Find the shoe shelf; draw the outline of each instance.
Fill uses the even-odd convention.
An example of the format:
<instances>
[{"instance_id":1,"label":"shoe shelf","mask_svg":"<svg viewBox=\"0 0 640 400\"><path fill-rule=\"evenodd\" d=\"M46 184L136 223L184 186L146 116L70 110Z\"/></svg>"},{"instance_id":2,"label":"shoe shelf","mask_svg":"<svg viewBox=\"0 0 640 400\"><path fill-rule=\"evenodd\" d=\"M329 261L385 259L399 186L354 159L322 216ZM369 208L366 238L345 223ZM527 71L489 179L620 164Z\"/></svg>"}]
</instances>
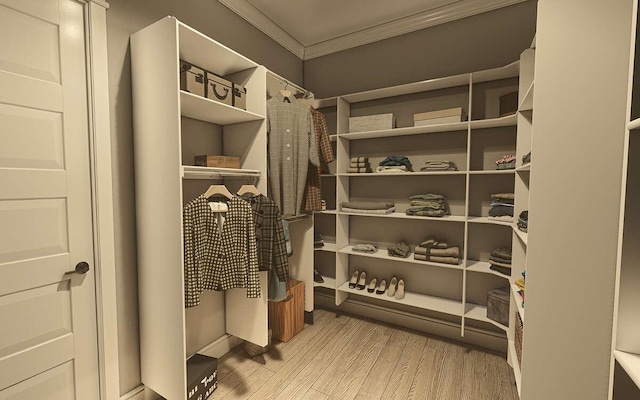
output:
<instances>
[{"instance_id":1,"label":"shoe shelf","mask_svg":"<svg viewBox=\"0 0 640 400\"><path fill-rule=\"evenodd\" d=\"M511 291L517 307L518 312L523 323L524 323L525 317L525 310L522 304L523 300L522 296L518 293L519 289L517 285L513 284L511 284Z\"/></svg>"},{"instance_id":2,"label":"shoe shelf","mask_svg":"<svg viewBox=\"0 0 640 400\"><path fill-rule=\"evenodd\" d=\"M383 173L379 172L363 173L341 173L337 176L363 177L385 177L389 176L393 177L402 176L439 176L458 175L462 175L466 174L466 171L434 171L424 172L421 171L417 172L401 172Z\"/></svg>"},{"instance_id":3,"label":"shoe shelf","mask_svg":"<svg viewBox=\"0 0 640 400\"><path fill-rule=\"evenodd\" d=\"M337 251L337 247L336 243L326 242L324 242L324 246L320 247L314 247L314 251L318 251L333 252L335 253Z\"/></svg>"},{"instance_id":4,"label":"shoe shelf","mask_svg":"<svg viewBox=\"0 0 640 400\"><path fill-rule=\"evenodd\" d=\"M491 264L489 262L485 261L472 260L468 260L466 270L476 272L490 274L503 278L508 279L511 277L509 275L505 275L497 271L490 269Z\"/></svg>"},{"instance_id":5,"label":"shoe shelf","mask_svg":"<svg viewBox=\"0 0 640 400\"><path fill-rule=\"evenodd\" d=\"M471 216L467 219L469 223L474 223L491 224L496 225L509 226L509 227L513 226L513 222L490 219L489 217L483 217Z\"/></svg>"},{"instance_id":6,"label":"shoe shelf","mask_svg":"<svg viewBox=\"0 0 640 400\"><path fill-rule=\"evenodd\" d=\"M314 287L319 287L331 289L336 289L336 279L324 276L323 277L324 282L323 283L315 282L314 280Z\"/></svg>"},{"instance_id":7,"label":"shoe shelf","mask_svg":"<svg viewBox=\"0 0 640 400\"><path fill-rule=\"evenodd\" d=\"M430 310L452 315L461 316L462 302L438 297L409 292L405 292L405 297L399 300L394 297L388 296L386 292L380 295L373 293L369 293L366 288L364 290L360 290L349 288L349 282L347 281L340 285L337 289L339 291L371 298L384 301L411 306L418 308Z\"/></svg>"},{"instance_id":8,"label":"shoe shelf","mask_svg":"<svg viewBox=\"0 0 640 400\"><path fill-rule=\"evenodd\" d=\"M487 317L487 308L486 306L469 303L465 305L466 310L464 316L466 318L472 319L478 321L489 323L505 331L509 328Z\"/></svg>"},{"instance_id":9,"label":"shoe shelf","mask_svg":"<svg viewBox=\"0 0 640 400\"><path fill-rule=\"evenodd\" d=\"M521 384L522 376L521 372L520 365L515 349L515 340L508 340L509 355L514 373L514 376L519 397L521 394Z\"/></svg>"},{"instance_id":10,"label":"shoe shelf","mask_svg":"<svg viewBox=\"0 0 640 400\"><path fill-rule=\"evenodd\" d=\"M640 389L640 354L636 354L615 350L614 353L615 358L628 375Z\"/></svg>"},{"instance_id":11,"label":"shoe shelf","mask_svg":"<svg viewBox=\"0 0 640 400\"><path fill-rule=\"evenodd\" d=\"M186 117L219 125L228 125L245 122L264 120L265 116L250 112L215 101L201 97L185 91L180 91L180 95L181 115Z\"/></svg>"},{"instance_id":12,"label":"shoe shelf","mask_svg":"<svg viewBox=\"0 0 640 400\"><path fill-rule=\"evenodd\" d=\"M514 231L525 246L527 245L528 237L528 233L526 232L524 232L519 229L518 228L515 224L512 226Z\"/></svg>"},{"instance_id":13,"label":"shoe shelf","mask_svg":"<svg viewBox=\"0 0 640 400\"><path fill-rule=\"evenodd\" d=\"M463 269L462 265L458 265L416 260L413 258L414 252L410 253L409 257L404 258L389 256L386 248L379 248L377 253L366 253L355 251L353 250L353 246L348 246L338 250L338 253L359 256L374 258L390 261L396 261L413 264L446 268L455 269Z\"/></svg>"},{"instance_id":14,"label":"shoe shelf","mask_svg":"<svg viewBox=\"0 0 640 400\"><path fill-rule=\"evenodd\" d=\"M440 217L435 217L411 216L404 213L398 212L387 214L373 214L359 213L343 212L339 212L338 215L346 215L368 217L384 218L407 219L426 220L430 220L450 222L465 222L465 217L456 215Z\"/></svg>"}]
</instances>

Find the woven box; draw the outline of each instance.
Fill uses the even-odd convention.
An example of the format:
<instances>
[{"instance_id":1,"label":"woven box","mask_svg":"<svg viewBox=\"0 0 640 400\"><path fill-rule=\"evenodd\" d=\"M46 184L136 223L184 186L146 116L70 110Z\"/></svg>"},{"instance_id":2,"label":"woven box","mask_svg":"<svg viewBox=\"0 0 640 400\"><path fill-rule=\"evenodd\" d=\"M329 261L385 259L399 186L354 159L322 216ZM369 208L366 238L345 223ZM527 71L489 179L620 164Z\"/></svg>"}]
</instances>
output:
<instances>
[{"instance_id":1,"label":"woven box","mask_svg":"<svg viewBox=\"0 0 640 400\"><path fill-rule=\"evenodd\" d=\"M240 158L238 157L215 155L200 155L194 157L194 165L197 166L211 167L228 168L233 168L237 169L240 168Z\"/></svg>"},{"instance_id":2,"label":"woven box","mask_svg":"<svg viewBox=\"0 0 640 400\"><path fill-rule=\"evenodd\" d=\"M189 63L183 60L180 60L180 89L205 98L205 89L206 85L205 72L204 70Z\"/></svg>"},{"instance_id":3,"label":"woven box","mask_svg":"<svg viewBox=\"0 0 640 400\"><path fill-rule=\"evenodd\" d=\"M520 365L522 365L522 352L523 330L523 323L518 312L516 312L515 320L514 341L516 354Z\"/></svg>"},{"instance_id":4,"label":"woven box","mask_svg":"<svg viewBox=\"0 0 640 400\"><path fill-rule=\"evenodd\" d=\"M268 302L269 324L273 332L273 338L286 343L304 328L304 282L291 279L287 283L287 296L285 300L278 302Z\"/></svg>"},{"instance_id":5,"label":"woven box","mask_svg":"<svg viewBox=\"0 0 640 400\"><path fill-rule=\"evenodd\" d=\"M395 117L393 113L389 113L387 114L383 114L354 117L349 117L349 132L360 132L382 130L391 129L395 128Z\"/></svg>"},{"instance_id":6,"label":"woven box","mask_svg":"<svg viewBox=\"0 0 640 400\"><path fill-rule=\"evenodd\" d=\"M456 108L453 108L421 113L414 114L414 126L423 126L461 122L467 118L464 110L461 106Z\"/></svg>"},{"instance_id":7,"label":"woven box","mask_svg":"<svg viewBox=\"0 0 640 400\"><path fill-rule=\"evenodd\" d=\"M500 94L499 99L499 117L502 117L513 114L517 112L518 106L518 90L514 89Z\"/></svg>"},{"instance_id":8,"label":"woven box","mask_svg":"<svg viewBox=\"0 0 640 400\"><path fill-rule=\"evenodd\" d=\"M509 317L510 295L509 288L499 288L488 291L487 296L487 317L492 320L497 322L505 326L509 326Z\"/></svg>"}]
</instances>

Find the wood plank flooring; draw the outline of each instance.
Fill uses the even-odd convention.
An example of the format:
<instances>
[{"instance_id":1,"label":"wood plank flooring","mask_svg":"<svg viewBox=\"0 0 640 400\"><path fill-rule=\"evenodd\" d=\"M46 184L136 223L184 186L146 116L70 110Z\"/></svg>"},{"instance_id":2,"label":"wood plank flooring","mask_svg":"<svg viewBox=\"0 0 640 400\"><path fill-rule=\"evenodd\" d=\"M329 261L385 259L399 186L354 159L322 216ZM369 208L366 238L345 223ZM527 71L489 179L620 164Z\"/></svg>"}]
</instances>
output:
<instances>
[{"instance_id":1,"label":"wood plank flooring","mask_svg":"<svg viewBox=\"0 0 640 400\"><path fill-rule=\"evenodd\" d=\"M268 353L252 358L248 357L240 345L219 360L219 386L210 399L219 400L249 399L254 400L281 399L320 400L331 399L388 400L392 399L461 400L518 400L511 369L502 356L416 333L325 310L314 310L315 321L287 343L275 342Z\"/></svg>"}]
</instances>

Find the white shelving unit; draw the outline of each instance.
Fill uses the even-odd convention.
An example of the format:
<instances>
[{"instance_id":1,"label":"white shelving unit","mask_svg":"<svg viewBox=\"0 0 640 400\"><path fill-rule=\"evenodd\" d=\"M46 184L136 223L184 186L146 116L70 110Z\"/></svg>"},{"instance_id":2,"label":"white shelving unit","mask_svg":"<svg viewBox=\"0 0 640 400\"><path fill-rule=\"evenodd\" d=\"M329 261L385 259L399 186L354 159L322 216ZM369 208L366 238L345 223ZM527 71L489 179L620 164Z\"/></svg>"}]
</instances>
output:
<instances>
[{"instance_id":1,"label":"white shelving unit","mask_svg":"<svg viewBox=\"0 0 640 400\"><path fill-rule=\"evenodd\" d=\"M354 256L358 256L374 258L389 261L396 261L406 263L422 265L426 267L436 267L456 269L462 270L463 266L461 265L449 264L418 260L413 258L414 254L412 251L407 258L395 257L388 255L388 250L385 248L379 248L376 253L367 253L355 251L353 250L353 246L348 246L337 251L340 253Z\"/></svg>"},{"instance_id":2,"label":"white shelving unit","mask_svg":"<svg viewBox=\"0 0 640 400\"><path fill-rule=\"evenodd\" d=\"M519 289L516 284L512 284L510 285L512 296L516 305L517 310L520 315L520 317L524 324L525 317L524 316L524 307L522 306L523 300L519 293L518 294Z\"/></svg>"},{"instance_id":3,"label":"white shelving unit","mask_svg":"<svg viewBox=\"0 0 640 400\"><path fill-rule=\"evenodd\" d=\"M326 242L325 240L324 245L325 246L314 248L314 251L320 251L331 252L335 253L337 250L337 248L336 243Z\"/></svg>"}]
</instances>

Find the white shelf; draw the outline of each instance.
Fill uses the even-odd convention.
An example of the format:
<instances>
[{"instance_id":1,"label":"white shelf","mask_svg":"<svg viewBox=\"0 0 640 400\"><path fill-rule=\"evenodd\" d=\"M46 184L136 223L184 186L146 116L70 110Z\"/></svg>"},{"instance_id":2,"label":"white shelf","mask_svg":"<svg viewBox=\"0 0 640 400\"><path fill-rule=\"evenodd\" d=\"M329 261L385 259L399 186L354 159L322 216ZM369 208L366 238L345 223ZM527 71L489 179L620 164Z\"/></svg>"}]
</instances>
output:
<instances>
[{"instance_id":1,"label":"white shelf","mask_svg":"<svg viewBox=\"0 0 640 400\"><path fill-rule=\"evenodd\" d=\"M534 108L533 107L534 85L535 81L532 81L532 82L524 96L522 101L519 106L519 110L520 112L525 111L530 111Z\"/></svg>"},{"instance_id":2,"label":"white shelf","mask_svg":"<svg viewBox=\"0 0 640 400\"><path fill-rule=\"evenodd\" d=\"M627 129L631 131L635 130L639 128L640 128L640 118L637 118L637 119L630 121L627 126Z\"/></svg>"},{"instance_id":3,"label":"white shelf","mask_svg":"<svg viewBox=\"0 0 640 400\"><path fill-rule=\"evenodd\" d=\"M384 301L411 306L419 308L443 313L452 315L461 316L462 305L461 302L437 297L409 292L405 292L405 296L402 300L398 300L394 297L388 296L386 292L381 295L375 293L369 293L366 289L362 290L352 289L348 286L349 282L348 281L337 287L339 291L371 298Z\"/></svg>"},{"instance_id":4,"label":"white shelf","mask_svg":"<svg viewBox=\"0 0 640 400\"><path fill-rule=\"evenodd\" d=\"M456 123L451 123L426 126L412 127L407 127L391 129L371 131L340 134L339 137L349 140L354 140L378 138L402 136L436 133L459 131L466 131L468 127L468 122L460 122Z\"/></svg>"},{"instance_id":5,"label":"white shelf","mask_svg":"<svg viewBox=\"0 0 640 400\"><path fill-rule=\"evenodd\" d=\"M515 173L515 169L504 169L502 170L489 170L473 171L469 171L469 174L474 175L490 175L499 174L497 175L504 174L513 174Z\"/></svg>"},{"instance_id":6,"label":"white shelf","mask_svg":"<svg viewBox=\"0 0 640 400\"><path fill-rule=\"evenodd\" d=\"M337 141L338 135L336 134L330 134L329 137L330 141Z\"/></svg>"},{"instance_id":7,"label":"white shelf","mask_svg":"<svg viewBox=\"0 0 640 400\"><path fill-rule=\"evenodd\" d=\"M337 176L367 177L385 177L389 176L393 177L404 176L434 176L457 175L465 175L467 171L432 171L424 172L421 171L417 172L393 172L385 173L381 172L361 173L341 173Z\"/></svg>"},{"instance_id":8,"label":"white shelf","mask_svg":"<svg viewBox=\"0 0 640 400\"><path fill-rule=\"evenodd\" d=\"M489 262L485 261L471 260L467 260L467 265L466 270L469 271L495 275L502 278L509 279L510 276L501 273L490 268L491 264Z\"/></svg>"},{"instance_id":9,"label":"white shelf","mask_svg":"<svg viewBox=\"0 0 640 400\"><path fill-rule=\"evenodd\" d=\"M427 266L455 269L463 269L463 265L457 264L459 265L432 262L428 261L416 260L413 257L415 253L411 252L409 257L405 258L389 256L387 248L379 248L376 253L367 253L355 251L353 250L353 246L347 246L338 250L339 253L380 259L391 261L396 261Z\"/></svg>"},{"instance_id":10,"label":"white shelf","mask_svg":"<svg viewBox=\"0 0 640 400\"><path fill-rule=\"evenodd\" d=\"M498 118L481 120L474 120L470 122L471 126L471 129L482 129L499 127L516 126L517 124L517 114L507 116Z\"/></svg>"},{"instance_id":11,"label":"white shelf","mask_svg":"<svg viewBox=\"0 0 640 400\"><path fill-rule=\"evenodd\" d=\"M511 290L512 294L517 306L518 312L523 323L524 323L525 319L525 310L523 306L522 305L523 300L521 295L517 292L520 290L517 285L513 284L511 284Z\"/></svg>"},{"instance_id":12,"label":"white shelf","mask_svg":"<svg viewBox=\"0 0 640 400\"><path fill-rule=\"evenodd\" d=\"M329 210L314 211L315 214L324 214L335 215L337 214L337 210L333 209Z\"/></svg>"},{"instance_id":13,"label":"white shelf","mask_svg":"<svg viewBox=\"0 0 640 400\"><path fill-rule=\"evenodd\" d=\"M406 219L429 220L451 222L465 222L465 216L455 216L457 215L438 217L414 216L407 215L404 213L396 212L388 214L371 214L361 213L339 212L340 215L360 216L365 217L389 218L400 219Z\"/></svg>"},{"instance_id":14,"label":"white shelf","mask_svg":"<svg viewBox=\"0 0 640 400\"><path fill-rule=\"evenodd\" d=\"M512 225L514 231L526 247L528 240L528 233L524 232L519 229L518 228L516 224Z\"/></svg>"},{"instance_id":15,"label":"white shelf","mask_svg":"<svg viewBox=\"0 0 640 400\"><path fill-rule=\"evenodd\" d=\"M316 109L321 108L332 107L336 107L337 105L337 97L332 97L328 98L318 99L312 101L312 104Z\"/></svg>"},{"instance_id":16,"label":"white shelf","mask_svg":"<svg viewBox=\"0 0 640 400\"><path fill-rule=\"evenodd\" d=\"M324 242L324 246L322 247L314 247L314 251L318 251L335 252L333 253L337 252L337 247L336 243Z\"/></svg>"},{"instance_id":17,"label":"white shelf","mask_svg":"<svg viewBox=\"0 0 640 400\"><path fill-rule=\"evenodd\" d=\"M198 31L184 24L173 17L166 17L175 21L178 25L179 47L179 54L180 58L188 61L198 66L221 76L224 76L249 69L258 67L258 64L244 56L204 35Z\"/></svg>"},{"instance_id":18,"label":"white shelf","mask_svg":"<svg viewBox=\"0 0 640 400\"><path fill-rule=\"evenodd\" d=\"M528 163L516 168L517 173L518 172L529 172L531 167L531 163Z\"/></svg>"},{"instance_id":19,"label":"white shelf","mask_svg":"<svg viewBox=\"0 0 640 400\"><path fill-rule=\"evenodd\" d=\"M522 380L521 368L517 356L515 349L515 343L513 339L508 341L509 352L511 355L511 359L513 366L514 376L516 384L517 390L520 397L521 394L521 378Z\"/></svg>"},{"instance_id":20,"label":"white shelf","mask_svg":"<svg viewBox=\"0 0 640 400\"><path fill-rule=\"evenodd\" d=\"M489 217L483 217L471 216L469 217L468 218L468 222L472 223L476 223L489 224L507 226L511 227L513 226L513 222L490 219Z\"/></svg>"},{"instance_id":21,"label":"white shelf","mask_svg":"<svg viewBox=\"0 0 640 400\"><path fill-rule=\"evenodd\" d=\"M464 317L478 321L489 323L505 331L509 328L487 317L487 306L479 305L471 303L466 303L465 307L467 310L464 315Z\"/></svg>"},{"instance_id":22,"label":"white shelf","mask_svg":"<svg viewBox=\"0 0 640 400\"><path fill-rule=\"evenodd\" d=\"M614 350L614 356L620 365L637 386L640 388L640 355L638 354L629 353L617 350Z\"/></svg>"},{"instance_id":23,"label":"white shelf","mask_svg":"<svg viewBox=\"0 0 640 400\"><path fill-rule=\"evenodd\" d=\"M181 166L181 174L183 179L219 179L225 177L252 178L261 178L261 171L257 170L240 169L211 167L189 166Z\"/></svg>"},{"instance_id":24,"label":"white shelf","mask_svg":"<svg viewBox=\"0 0 640 400\"><path fill-rule=\"evenodd\" d=\"M520 61L516 61L503 67L496 68L475 72L472 73L473 83L474 84L490 81L518 77L520 72Z\"/></svg>"},{"instance_id":25,"label":"white shelf","mask_svg":"<svg viewBox=\"0 0 640 400\"><path fill-rule=\"evenodd\" d=\"M192 94L181 90L180 95L181 115L189 118L221 125L229 125L244 122L256 121L265 119L265 117L252 112L247 111Z\"/></svg>"},{"instance_id":26,"label":"white shelf","mask_svg":"<svg viewBox=\"0 0 640 400\"><path fill-rule=\"evenodd\" d=\"M324 283L319 283L314 281L314 287L321 287L331 289L336 289L336 279L324 276L323 277Z\"/></svg>"},{"instance_id":27,"label":"white shelf","mask_svg":"<svg viewBox=\"0 0 640 400\"><path fill-rule=\"evenodd\" d=\"M332 177L334 178L338 175L334 174L321 174L320 176L324 178L330 178Z\"/></svg>"}]
</instances>

